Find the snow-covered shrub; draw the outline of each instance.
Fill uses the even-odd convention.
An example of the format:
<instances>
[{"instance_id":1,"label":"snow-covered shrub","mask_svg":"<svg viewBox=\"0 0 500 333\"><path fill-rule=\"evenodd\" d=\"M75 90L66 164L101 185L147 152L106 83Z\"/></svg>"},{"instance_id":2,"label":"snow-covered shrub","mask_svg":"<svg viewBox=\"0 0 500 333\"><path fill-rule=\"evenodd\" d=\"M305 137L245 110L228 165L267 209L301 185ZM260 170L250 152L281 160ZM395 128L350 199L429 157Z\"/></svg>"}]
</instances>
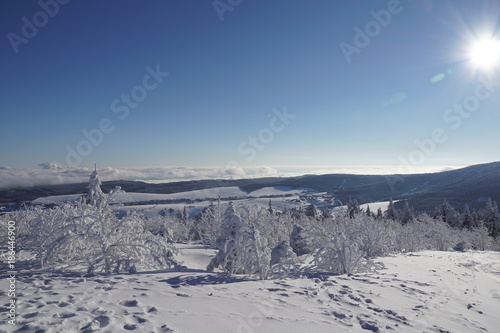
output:
<instances>
[{"instance_id":1,"label":"snow-covered shrub","mask_svg":"<svg viewBox=\"0 0 500 333\"><path fill-rule=\"evenodd\" d=\"M283 241L271 250L271 274L273 277L277 277L284 278L282 277L294 276L298 272L300 268L300 264L295 253L292 249L287 241Z\"/></svg>"},{"instance_id":2,"label":"snow-covered shrub","mask_svg":"<svg viewBox=\"0 0 500 333\"><path fill-rule=\"evenodd\" d=\"M194 226L199 237L201 242L212 247L218 247L217 241L222 233L222 225L223 215L224 211L220 201L215 204L212 203L207 207L200 212L196 218L196 222Z\"/></svg>"},{"instance_id":3,"label":"snow-covered shrub","mask_svg":"<svg viewBox=\"0 0 500 333\"><path fill-rule=\"evenodd\" d=\"M293 251L294 252L299 255L306 254L311 252L310 248L308 246L308 240L306 235L305 234L305 230L303 226L296 224L293 227L290 237L290 245Z\"/></svg>"},{"instance_id":4,"label":"snow-covered shrub","mask_svg":"<svg viewBox=\"0 0 500 333\"><path fill-rule=\"evenodd\" d=\"M153 216L143 216L143 224L144 230L153 234L161 236L165 238L170 241L175 242L177 238L174 236L174 232L171 227L176 225L174 217L168 216L155 215Z\"/></svg>"},{"instance_id":5,"label":"snow-covered shrub","mask_svg":"<svg viewBox=\"0 0 500 333\"><path fill-rule=\"evenodd\" d=\"M271 254L271 265L277 264L281 261L284 260L293 259L297 258L297 256L290 246L288 242L284 241L272 249Z\"/></svg>"},{"instance_id":6,"label":"snow-covered shrub","mask_svg":"<svg viewBox=\"0 0 500 333\"><path fill-rule=\"evenodd\" d=\"M247 221L253 225L259 230L261 237L266 239L270 248L272 248L285 241L289 241L291 232L293 227L293 220L290 214L277 214L271 213L269 209L259 208L255 206L243 211L239 208L238 211L243 220Z\"/></svg>"},{"instance_id":7,"label":"snow-covered shrub","mask_svg":"<svg viewBox=\"0 0 500 333\"><path fill-rule=\"evenodd\" d=\"M357 225L360 231L359 240L360 248L363 252L366 259L370 259L379 256L385 255L391 252L393 245L394 233L392 228L388 227L388 224L393 220L389 220L387 224L372 217L364 214L358 214L350 221Z\"/></svg>"},{"instance_id":8,"label":"snow-covered shrub","mask_svg":"<svg viewBox=\"0 0 500 333\"><path fill-rule=\"evenodd\" d=\"M120 187L105 195L100 189L100 181L96 171L92 174L89 184L89 192L79 202L72 204L68 203L48 209L39 206L31 207L9 214L8 218L15 221L18 229L17 241L18 250L24 250L33 253L41 266L52 266L64 269L85 269L89 272L99 271L106 272L120 272L124 271L133 272L139 269L152 269L160 267L173 267L178 264L171 258L175 249L164 237L145 231L143 218L136 212L132 212L121 218L117 217L109 208L109 204L116 194L120 192Z\"/></svg>"},{"instance_id":9,"label":"snow-covered shrub","mask_svg":"<svg viewBox=\"0 0 500 333\"><path fill-rule=\"evenodd\" d=\"M219 251L209 264L207 270L212 271L217 267L230 274L259 274L261 279L267 279L269 274L270 268L271 252L267 245L266 240L260 236L259 232L251 226L242 226L233 236L229 237L219 249Z\"/></svg>"},{"instance_id":10,"label":"snow-covered shrub","mask_svg":"<svg viewBox=\"0 0 500 333\"><path fill-rule=\"evenodd\" d=\"M490 240L492 241L491 250L495 251L499 251L500 253L500 237L498 237L495 239Z\"/></svg>"},{"instance_id":11,"label":"snow-covered shrub","mask_svg":"<svg viewBox=\"0 0 500 333\"><path fill-rule=\"evenodd\" d=\"M337 216L333 221L326 221L322 224L317 224L307 232L311 241L311 246L314 250L312 253L313 258L312 263L313 268L321 270L344 274L350 274L355 271L356 267L362 258L364 254L361 243L361 231L357 223L352 223L356 215L351 219L346 215L342 214Z\"/></svg>"},{"instance_id":12,"label":"snow-covered shrub","mask_svg":"<svg viewBox=\"0 0 500 333\"><path fill-rule=\"evenodd\" d=\"M463 230L461 238L470 243L472 248L472 249L476 250L483 251L494 249L492 248L492 244L493 238L489 236L488 228L484 226L479 226L481 227L474 228L470 230Z\"/></svg>"},{"instance_id":13,"label":"snow-covered shrub","mask_svg":"<svg viewBox=\"0 0 500 333\"><path fill-rule=\"evenodd\" d=\"M410 220L402 226L399 222L391 220L387 220L388 226L391 231L394 242L393 252L417 252L426 249L430 249L427 243L426 232L428 219L432 219L426 214L416 217Z\"/></svg>"},{"instance_id":14,"label":"snow-covered shrub","mask_svg":"<svg viewBox=\"0 0 500 333\"><path fill-rule=\"evenodd\" d=\"M13 213L10 217L18 226L18 249L29 251L35 254L41 266L55 266L65 269L80 269L84 268L88 271L115 272L127 271L132 272L139 269L152 269L160 267L173 267L177 265L171 258L175 248L162 237L144 231L143 221L137 213L132 213L120 219L116 217L108 207L101 208L86 204L66 204L49 209L43 209L39 207L34 207Z\"/></svg>"},{"instance_id":15,"label":"snow-covered shrub","mask_svg":"<svg viewBox=\"0 0 500 333\"><path fill-rule=\"evenodd\" d=\"M212 271L217 268L221 269L230 274L259 274L260 279L267 279L269 275L270 270L271 252L267 245L267 240L261 236L255 226L242 220L238 213L234 210L234 205L230 203L224 215L223 222L224 227L223 235L218 239L219 247L219 251L207 266L207 270Z\"/></svg>"},{"instance_id":16,"label":"snow-covered shrub","mask_svg":"<svg viewBox=\"0 0 500 333\"><path fill-rule=\"evenodd\" d=\"M456 230L450 227L446 222L439 220L434 219L430 218L421 222L426 224L426 234L427 242L431 249L439 251L447 251L451 250L454 245L458 243L459 239L458 239Z\"/></svg>"},{"instance_id":17,"label":"snow-covered shrub","mask_svg":"<svg viewBox=\"0 0 500 333\"><path fill-rule=\"evenodd\" d=\"M456 244L453 248L454 251L463 252L467 251L468 250L472 249L472 244L466 241L460 241L460 242Z\"/></svg>"}]
</instances>

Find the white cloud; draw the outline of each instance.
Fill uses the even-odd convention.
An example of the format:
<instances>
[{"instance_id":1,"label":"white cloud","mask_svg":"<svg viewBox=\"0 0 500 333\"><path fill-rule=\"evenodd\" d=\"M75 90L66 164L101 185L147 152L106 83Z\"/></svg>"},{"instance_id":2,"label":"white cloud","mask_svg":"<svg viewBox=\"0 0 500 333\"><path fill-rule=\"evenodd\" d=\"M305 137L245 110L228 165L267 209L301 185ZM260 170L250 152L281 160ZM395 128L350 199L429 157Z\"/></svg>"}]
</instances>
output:
<instances>
[{"instance_id":1,"label":"white cloud","mask_svg":"<svg viewBox=\"0 0 500 333\"><path fill-rule=\"evenodd\" d=\"M200 168L172 167L126 168L118 168L106 167L97 169L102 181L119 180L134 180L154 183L206 179L231 179L273 177L288 177L306 174L328 174L335 173L358 174L393 174L398 173L398 166L363 166L317 167L309 166L305 167L284 167L276 169L268 166L248 167L238 167L225 168L210 167ZM51 162L39 163L39 168L17 168L5 166L0 166L0 190L12 188L87 182L93 169L84 167L70 168ZM434 166L432 167L423 167L417 171L418 173L443 171L457 168L449 166Z\"/></svg>"},{"instance_id":2,"label":"white cloud","mask_svg":"<svg viewBox=\"0 0 500 333\"><path fill-rule=\"evenodd\" d=\"M39 163L38 166L39 166L43 169L50 170L61 170L65 168L64 166L61 166L54 162L42 162L44 163Z\"/></svg>"},{"instance_id":3,"label":"white cloud","mask_svg":"<svg viewBox=\"0 0 500 333\"><path fill-rule=\"evenodd\" d=\"M105 167L98 169L99 174L102 181L119 180L134 180L159 183L162 182L203 179L230 179L264 177L278 175L277 171L269 167L263 167L243 168L239 167L231 168L196 168L174 167L130 168L119 168ZM39 168L15 168L7 166L0 166L0 189L4 189L35 186L42 185L50 185L87 182L93 170L85 167L69 168L52 162L38 163Z\"/></svg>"}]
</instances>

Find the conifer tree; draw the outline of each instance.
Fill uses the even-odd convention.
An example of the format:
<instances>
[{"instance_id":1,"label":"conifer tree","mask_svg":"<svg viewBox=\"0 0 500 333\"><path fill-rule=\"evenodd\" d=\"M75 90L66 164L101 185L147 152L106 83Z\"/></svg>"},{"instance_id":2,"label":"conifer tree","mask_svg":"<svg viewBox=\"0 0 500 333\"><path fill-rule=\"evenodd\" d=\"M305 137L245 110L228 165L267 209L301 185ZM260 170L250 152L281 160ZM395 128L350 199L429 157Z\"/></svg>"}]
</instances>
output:
<instances>
[{"instance_id":1,"label":"conifer tree","mask_svg":"<svg viewBox=\"0 0 500 333\"><path fill-rule=\"evenodd\" d=\"M91 174L88 187L88 192L86 198L86 203L99 208L103 208L106 203L105 196L101 189L101 183L96 167L92 174Z\"/></svg>"},{"instance_id":2,"label":"conifer tree","mask_svg":"<svg viewBox=\"0 0 500 333\"><path fill-rule=\"evenodd\" d=\"M395 208L394 205L394 203L392 199L390 199L390 204L389 202L388 208L386 212L386 216L389 220L390 219L397 221L399 218L398 213Z\"/></svg>"},{"instance_id":3,"label":"conifer tree","mask_svg":"<svg viewBox=\"0 0 500 333\"><path fill-rule=\"evenodd\" d=\"M470 211L469 205L467 203L464 208L464 211L462 215L462 227L469 229L469 230L474 228L475 226L475 222L473 217Z\"/></svg>"},{"instance_id":4,"label":"conifer tree","mask_svg":"<svg viewBox=\"0 0 500 333\"><path fill-rule=\"evenodd\" d=\"M400 214L399 215L400 221L404 226L404 224L412 222L415 216L415 213L414 213L412 208L409 205L409 201L407 200L406 199L404 207Z\"/></svg>"}]
</instances>

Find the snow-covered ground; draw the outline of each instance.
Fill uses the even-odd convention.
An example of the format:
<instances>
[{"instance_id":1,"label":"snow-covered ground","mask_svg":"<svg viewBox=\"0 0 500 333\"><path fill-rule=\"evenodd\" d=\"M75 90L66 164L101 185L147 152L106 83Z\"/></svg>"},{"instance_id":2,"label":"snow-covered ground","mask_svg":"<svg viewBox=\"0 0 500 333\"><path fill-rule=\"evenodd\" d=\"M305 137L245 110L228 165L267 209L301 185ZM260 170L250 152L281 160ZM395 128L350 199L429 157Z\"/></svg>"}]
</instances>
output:
<instances>
[{"instance_id":1,"label":"snow-covered ground","mask_svg":"<svg viewBox=\"0 0 500 333\"><path fill-rule=\"evenodd\" d=\"M128 192L118 194L113 203L126 204L126 206L115 207L114 211L142 211L149 215L154 215L162 211L174 210L175 212L181 211L185 206L188 210L190 217L193 217L204 208L208 206L215 201L220 199L223 204L227 204L230 199L235 205L242 204L250 207L255 206L263 208L267 208L271 199L273 209L282 211L297 208L304 207L311 203L318 205L324 204L323 196L328 197L325 193L316 193L310 189L276 186L278 187L265 187L248 193L238 187L220 187L216 188L167 194L140 193ZM61 204L67 202L73 202L79 198L82 194L71 194L58 196L42 197L32 201L33 204ZM389 201L364 204L359 207L365 210L369 205L371 211L375 213L379 207L385 212L389 204ZM148 201L166 201L168 200L177 201L174 203L146 204ZM338 211L348 206L338 206L333 211Z\"/></svg>"},{"instance_id":2,"label":"snow-covered ground","mask_svg":"<svg viewBox=\"0 0 500 333\"><path fill-rule=\"evenodd\" d=\"M229 198L248 198L261 197L298 195L311 191L306 189L295 189L287 187L266 187L249 193L238 187L220 187L208 189L190 191L167 194L141 193L129 192L118 194L114 200L115 203L127 203L169 200L213 200ZM69 195L51 196L38 198L32 201L33 204L59 204L74 201L79 198L82 194L71 194Z\"/></svg>"},{"instance_id":3,"label":"snow-covered ground","mask_svg":"<svg viewBox=\"0 0 500 333\"><path fill-rule=\"evenodd\" d=\"M251 192L247 192L238 187L222 187L169 194L137 193L131 192L119 193L113 202L119 204L126 204L126 206L116 207L113 210L122 212L135 210L145 212L146 214L153 215L157 214L161 211L167 211L171 209L177 212L182 210L185 206L188 210L190 217L194 217L197 213L214 202L220 199L223 205L230 201L236 204L242 204L267 208L271 198L273 208L280 210L298 208L305 205L305 202L298 200L302 195L312 193L310 189L293 188L280 186L276 187L265 187ZM33 204L59 204L76 201L82 194L67 195L44 197L39 198L32 201ZM148 202L157 201L170 201L175 201L172 203L148 204Z\"/></svg>"},{"instance_id":4,"label":"snow-covered ground","mask_svg":"<svg viewBox=\"0 0 500 333\"><path fill-rule=\"evenodd\" d=\"M182 252L179 257L187 268L180 271L147 272L132 274L84 276L77 274L42 272L21 273L17 279L18 313L17 325L13 328L6 323L6 310L8 282L5 277L0 280L2 302L0 332L41 332L274 332L500 332L500 252L423 252L379 259L387 268L378 271L347 276L316 273L307 276L261 281L245 277L206 272L204 268L216 252L198 245L178 245Z\"/></svg>"},{"instance_id":5,"label":"snow-covered ground","mask_svg":"<svg viewBox=\"0 0 500 333\"><path fill-rule=\"evenodd\" d=\"M247 195L247 193L238 187L220 187L216 188L168 194L140 193L131 192L119 193L114 200L115 203L124 203L145 202L155 200L193 200L216 199L219 197L223 198L234 197L243 197ZM31 203L38 204L58 204L66 202L70 202L75 200L82 195L80 194L70 194L72 195L67 195L44 197L36 199Z\"/></svg>"},{"instance_id":6,"label":"snow-covered ground","mask_svg":"<svg viewBox=\"0 0 500 333\"><path fill-rule=\"evenodd\" d=\"M359 205L360 209L366 211L369 206L371 213L376 213L379 208L384 212L385 211L386 211L390 203L390 201L386 201L382 202L375 202L363 204ZM349 207L347 205L343 205L343 206L334 207L333 212L339 212L343 210L345 210ZM394 200L393 203L399 202L398 201L398 200Z\"/></svg>"}]
</instances>

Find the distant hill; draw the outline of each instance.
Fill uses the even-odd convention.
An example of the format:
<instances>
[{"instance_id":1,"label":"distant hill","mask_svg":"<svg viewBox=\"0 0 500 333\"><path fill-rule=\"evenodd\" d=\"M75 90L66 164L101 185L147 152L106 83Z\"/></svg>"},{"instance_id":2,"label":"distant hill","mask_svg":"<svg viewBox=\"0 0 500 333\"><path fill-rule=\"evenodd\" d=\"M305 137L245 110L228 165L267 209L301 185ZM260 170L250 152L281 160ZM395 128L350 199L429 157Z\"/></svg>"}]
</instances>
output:
<instances>
[{"instance_id":1,"label":"distant hill","mask_svg":"<svg viewBox=\"0 0 500 333\"><path fill-rule=\"evenodd\" d=\"M450 171L427 174L399 175L380 176L374 175L314 175L298 177L284 181L287 186L308 187L320 191L328 191L341 201L347 201L353 197L361 203L395 199L402 200L407 199L416 210L432 212L435 206L445 199L461 211L467 202L472 208L481 208L489 196L500 204L500 162L477 165Z\"/></svg>"},{"instance_id":2,"label":"distant hill","mask_svg":"<svg viewBox=\"0 0 500 333\"><path fill-rule=\"evenodd\" d=\"M407 199L416 210L432 212L435 206L439 204L445 199L461 211L467 202L472 208L481 208L489 196L500 204L500 162L487 163L450 171L426 174L400 175L353 175L347 174L309 175L286 178L276 177L268 178L233 180L208 180L188 181L158 184L133 181L117 181L103 182L102 188L106 192L118 185L128 192L151 193L160 193L165 194L218 187L233 186L238 186L249 192L265 187L284 186L295 188L308 188L321 192L327 192L342 202L346 202L350 199L357 199L359 203L364 203L390 200L388 199L401 200L400 204ZM87 189L87 183L76 184L41 186L0 191L0 202L9 202L30 201L40 197L81 193L85 193Z\"/></svg>"}]
</instances>

